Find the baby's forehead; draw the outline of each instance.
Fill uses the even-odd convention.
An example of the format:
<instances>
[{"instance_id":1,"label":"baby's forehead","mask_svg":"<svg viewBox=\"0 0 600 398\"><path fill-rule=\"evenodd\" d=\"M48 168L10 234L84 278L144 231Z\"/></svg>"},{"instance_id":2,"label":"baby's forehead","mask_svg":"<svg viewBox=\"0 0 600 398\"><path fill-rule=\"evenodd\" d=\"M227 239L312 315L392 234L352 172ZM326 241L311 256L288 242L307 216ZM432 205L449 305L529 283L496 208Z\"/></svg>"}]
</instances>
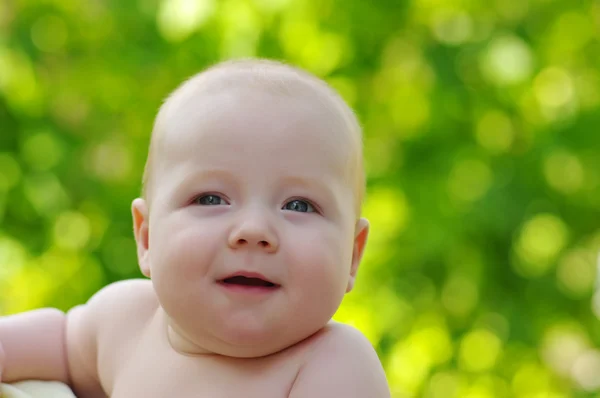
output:
<instances>
[{"instance_id":1,"label":"baby's forehead","mask_svg":"<svg viewBox=\"0 0 600 398\"><path fill-rule=\"evenodd\" d=\"M164 161L171 165L195 158L202 152L202 158L211 158L218 153L247 153L258 141L258 146L269 153L279 153L300 154L304 157L315 156L320 153L331 162L339 163L342 169L356 149L348 131L339 117L332 116L330 112L307 99L291 97L281 99L275 94L242 88L216 94L211 96L202 95L183 105L167 125L157 152ZM277 162L284 162L288 158L280 158Z\"/></svg>"},{"instance_id":2,"label":"baby's forehead","mask_svg":"<svg viewBox=\"0 0 600 398\"><path fill-rule=\"evenodd\" d=\"M154 134L159 136L152 139L165 144L166 136L171 136L176 126L198 124L203 118L210 117L220 109L214 109L222 103L221 99L225 96L236 99L231 101L240 103L240 107L259 107L259 98L269 96L275 101L293 103L299 113L304 112L309 117L316 117L332 126L331 133L343 132L344 137L339 137L350 143L360 145L360 129L353 113L335 91L324 82L301 71L277 64L273 65L260 63L248 65L227 65L206 71L193 77L176 89L161 108L157 118ZM227 106L228 111L235 112L235 107Z\"/></svg>"}]
</instances>

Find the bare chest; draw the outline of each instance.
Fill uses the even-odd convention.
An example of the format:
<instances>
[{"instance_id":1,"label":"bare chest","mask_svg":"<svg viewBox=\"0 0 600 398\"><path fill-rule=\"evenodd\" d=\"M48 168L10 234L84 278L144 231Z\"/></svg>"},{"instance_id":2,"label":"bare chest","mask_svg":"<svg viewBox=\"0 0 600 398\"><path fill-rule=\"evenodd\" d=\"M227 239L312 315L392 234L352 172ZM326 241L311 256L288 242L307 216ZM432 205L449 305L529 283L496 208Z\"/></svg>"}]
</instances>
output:
<instances>
[{"instance_id":1,"label":"bare chest","mask_svg":"<svg viewBox=\"0 0 600 398\"><path fill-rule=\"evenodd\" d=\"M146 347L142 344L133 350L129 360L120 365L112 383L110 398L129 398L133 397L156 398L172 397L185 398L230 398L234 397L259 398L287 398L300 366L299 362L294 357L261 359L226 359L222 357L203 358L183 356L163 347Z\"/></svg>"},{"instance_id":2,"label":"bare chest","mask_svg":"<svg viewBox=\"0 0 600 398\"><path fill-rule=\"evenodd\" d=\"M206 370L194 371L186 367L178 367L174 366L167 369L160 367L149 367L141 371L131 369L123 373L122 377L116 380L111 398L129 398L134 397L157 398L171 397L186 398L230 398L234 397L261 398L287 398L294 379L292 373L273 371L260 374L240 374L236 372L226 373Z\"/></svg>"}]
</instances>

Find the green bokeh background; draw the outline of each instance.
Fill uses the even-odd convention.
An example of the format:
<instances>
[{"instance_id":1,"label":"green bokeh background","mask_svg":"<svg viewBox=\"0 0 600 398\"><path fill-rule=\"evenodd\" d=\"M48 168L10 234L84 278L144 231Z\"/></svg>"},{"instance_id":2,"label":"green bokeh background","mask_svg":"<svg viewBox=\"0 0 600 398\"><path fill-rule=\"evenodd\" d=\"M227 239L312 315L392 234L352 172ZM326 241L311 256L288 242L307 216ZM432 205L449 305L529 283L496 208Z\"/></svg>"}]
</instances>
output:
<instances>
[{"instance_id":1,"label":"green bokeh background","mask_svg":"<svg viewBox=\"0 0 600 398\"><path fill-rule=\"evenodd\" d=\"M411 0L221 0L0 0L0 313L8 314L49 305L65 310L84 301L102 286L119 279L139 277L130 216L130 201L138 195L153 118L164 97L184 79L219 60L250 55L282 59L312 71L336 87L357 112L365 130L365 152L369 183L365 214L372 222L372 232L356 290L349 295L335 318L360 327L376 347L387 372L393 397L470 398L505 397L600 397L600 301L594 307L595 261L600 243L600 0Z\"/></svg>"}]
</instances>

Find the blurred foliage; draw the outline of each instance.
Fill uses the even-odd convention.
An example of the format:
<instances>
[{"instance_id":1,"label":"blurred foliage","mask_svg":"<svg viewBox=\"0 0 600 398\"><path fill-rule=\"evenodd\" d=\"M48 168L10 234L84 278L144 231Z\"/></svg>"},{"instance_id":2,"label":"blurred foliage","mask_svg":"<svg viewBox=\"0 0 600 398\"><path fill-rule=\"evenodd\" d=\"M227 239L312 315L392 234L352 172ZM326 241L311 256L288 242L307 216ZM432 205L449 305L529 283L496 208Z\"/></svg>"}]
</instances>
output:
<instances>
[{"instance_id":1,"label":"blurred foliage","mask_svg":"<svg viewBox=\"0 0 600 398\"><path fill-rule=\"evenodd\" d=\"M326 78L357 111L365 129L365 150L369 179L365 214L372 222L372 233L356 291L349 295L335 318L359 326L379 350L395 397L600 397L600 295L594 297L595 261L600 239L600 0L415 0L409 1L313 0L0 0L0 313L8 314L42 306L70 307L85 300L103 285L124 278L139 277L130 217L130 202L137 196L153 118L164 97L184 79L219 60L242 56L281 58Z\"/></svg>"}]
</instances>

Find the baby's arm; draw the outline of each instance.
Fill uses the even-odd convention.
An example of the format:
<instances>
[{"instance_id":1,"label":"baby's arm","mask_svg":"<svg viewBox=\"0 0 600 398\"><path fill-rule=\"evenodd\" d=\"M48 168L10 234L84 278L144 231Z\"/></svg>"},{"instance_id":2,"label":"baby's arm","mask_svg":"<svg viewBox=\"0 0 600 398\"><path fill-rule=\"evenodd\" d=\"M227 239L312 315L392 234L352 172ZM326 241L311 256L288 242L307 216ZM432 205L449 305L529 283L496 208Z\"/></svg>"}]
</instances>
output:
<instances>
[{"instance_id":1,"label":"baby's arm","mask_svg":"<svg viewBox=\"0 0 600 398\"><path fill-rule=\"evenodd\" d=\"M343 324L335 324L331 329L326 331L322 339L317 343L307 361L302 367L293 385L288 398L328 398L332 397L347 398L390 398L390 392L383 369L375 351L367 339L357 330Z\"/></svg>"},{"instance_id":2,"label":"baby's arm","mask_svg":"<svg viewBox=\"0 0 600 398\"><path fill-rule=\"evenodd\" d=\"M4 353L1 365L3 382L8 382L29 379L55 380L67 383L69 379L64 336L66 327L65 314L55 309L41 309L26 313L0 318L0 340Z\"/></svg>"},{"instance_id":3,"label":"baby's arm","mask_svg":"<svg viewBox=\"0 0 600 398\"><path fill-rule=\"evenodd\" d=\"M3 352L0 357L1 382L12 382L30 379L58 381L69 385L75 389L80 397L105 397L95 372L89 369L95 367L94 325L82 320L87 316L83 305L74 309L67 315L56 309L47 308L0 318L0 344Z\"/></svg>"},{"instance_id":4,"label":"baby's arm","mask_svg":"<svg viewBox=\"0 0 600 398\"><path fill-rule=\"evenodd\" d=\"M138 333L140 326L153 313L157 305L150 282L146 280L130 280L114 283L102 289L91 298L87 304L75 307L66 314L56 309L44 309L0 318L0 381L7 382L29 379L60 381L69 385L79 398L93 398L106 396L100 381L103 369L105 375L110 374L122 353L123 344ZM104 350L103 356L99 354L99 348Z\"/></svg>"}]
</instances>

